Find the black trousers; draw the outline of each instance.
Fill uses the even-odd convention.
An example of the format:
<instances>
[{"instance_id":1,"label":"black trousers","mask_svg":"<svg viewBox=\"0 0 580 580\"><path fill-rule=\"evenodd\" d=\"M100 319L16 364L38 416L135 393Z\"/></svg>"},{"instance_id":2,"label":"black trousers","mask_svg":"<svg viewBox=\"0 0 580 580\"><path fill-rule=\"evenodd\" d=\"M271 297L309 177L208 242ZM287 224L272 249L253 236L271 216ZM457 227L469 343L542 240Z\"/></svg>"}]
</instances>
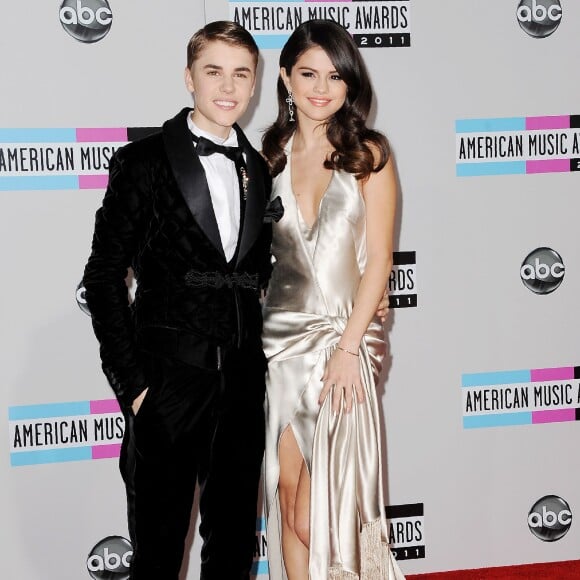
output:
<instances>
[{"instance_id":1,"label":"black trousers","mask_svg":"<svg viewBox=\"0 0 580 580\"><path fill-rule=\"evenodd\" d=\"M265 389L264 374L265 366L263 353L232 350L225 355L222 371L205 370L166 357L149 357L146 364L149 390L137 415L128 417L120 464L122 474L127 487L129 528L134 551L131 567L131 580L178 580L190 519L196 481L200 487L200 531L203 541L201 553L201 580L248 580L254 555L258 490L265 432L263 405Z\"/></svg>"}]
</instances>

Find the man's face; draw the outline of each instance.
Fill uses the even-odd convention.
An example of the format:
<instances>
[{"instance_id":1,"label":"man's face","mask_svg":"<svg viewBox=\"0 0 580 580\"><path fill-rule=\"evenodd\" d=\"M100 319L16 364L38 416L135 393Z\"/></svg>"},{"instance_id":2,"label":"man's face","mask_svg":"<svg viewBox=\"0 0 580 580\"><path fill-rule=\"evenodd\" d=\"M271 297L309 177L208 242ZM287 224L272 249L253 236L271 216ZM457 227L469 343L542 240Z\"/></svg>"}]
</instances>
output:
<instances>
[{"instance_id":1,"label":"man's face","mask_svg":"<svg viewBox=\"0 0 580 580\"><path fill-rule=\"evenodd\" d=\"M233 124L244 114L254 93L256 77L256 67L254 57L246 48L227 44L221 41L213 41L208 43L190 69L185 69L185 80L187 88L194 95L195 107L192 117L193 122L201 129L221 138L227 137Z\"/></svg>"}]
</instances>

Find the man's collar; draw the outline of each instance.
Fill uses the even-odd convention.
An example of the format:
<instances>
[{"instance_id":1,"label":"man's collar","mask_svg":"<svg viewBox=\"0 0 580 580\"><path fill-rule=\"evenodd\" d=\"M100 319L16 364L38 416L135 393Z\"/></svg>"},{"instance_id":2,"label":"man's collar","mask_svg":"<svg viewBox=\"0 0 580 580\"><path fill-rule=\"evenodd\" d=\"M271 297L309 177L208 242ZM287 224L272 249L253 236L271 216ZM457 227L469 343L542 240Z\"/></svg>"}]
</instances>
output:
<instances>
[{"instance_id":1,"label":"man's collar","mask_svg":"<svg viewBox=\"0 0 580 580\"><path fill-rule=\"evenodd\" d=\"M187 123L190 131L195 135L199 137L204 137L212 141L217 144L227 146L238 146L238 140L236 132L232 127L228 136L224 139L216 136L202 129L197 125L194 122L191 117L191 114L187 114Z\"/></svg>"}]
</instances>

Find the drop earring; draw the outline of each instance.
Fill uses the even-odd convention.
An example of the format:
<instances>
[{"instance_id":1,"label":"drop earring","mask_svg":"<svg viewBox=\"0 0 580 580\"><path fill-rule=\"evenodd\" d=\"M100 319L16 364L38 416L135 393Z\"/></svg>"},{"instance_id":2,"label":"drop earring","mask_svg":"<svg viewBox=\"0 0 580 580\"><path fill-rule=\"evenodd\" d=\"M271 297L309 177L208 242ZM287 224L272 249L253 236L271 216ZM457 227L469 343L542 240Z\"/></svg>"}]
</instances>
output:
<instances>
[{"instance_id":1,"label":"drop earring","mask_svg":"<svg viewBox=\"0 0 580 580\"><path fill-rule=\"evenodd\" d=\"M288 96L285 101L288 105L289 122L294 122L294 101L293 96L291 91L289 89L288 94Z\"/></svg>"}]
</instances>

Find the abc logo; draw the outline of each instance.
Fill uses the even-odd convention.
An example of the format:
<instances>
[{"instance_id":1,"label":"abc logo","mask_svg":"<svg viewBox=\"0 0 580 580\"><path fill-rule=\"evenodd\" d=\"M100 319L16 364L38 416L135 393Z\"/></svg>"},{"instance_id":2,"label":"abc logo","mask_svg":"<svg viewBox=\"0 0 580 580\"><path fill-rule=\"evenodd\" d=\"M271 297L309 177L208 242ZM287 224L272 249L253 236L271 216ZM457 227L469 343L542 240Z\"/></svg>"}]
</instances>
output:
<instances>
[{"instance_id":1,"label":"abc logo","mask_svg":"<svg viewBox=\"0 0 580 580\"><path fill-rule=\"evenodd\" d=\"M109 536L98 543L91 551L87 560L87 567L90 577L96 580L128 580L131 559L133 552L130 542L124 538L119 536Z\"/></svg>"},{"instance_id":2,"label":"abc logo","mask_svg":"<svg viewBox=\"0 0 580 580\"><path fill-rule=\"evenodd\" d=\"M558 27L562 18L562 9L560 0L520 0L517 12L517 17L520 27L529 35L535 38L544 38L552 34Z\"/></svg>"},{"instance_id":3,"label":"abc logo","mask_svg":"<svg viewBox=\"0 0 580 580\"><path fill-rule=\"evenodd\" d=\"M94 43L104 38L111 28L112 18L112 12L107 0L64 0L61 5L59 15L61 24L68 34L80 42L89 43Z\"/></svg>"},{"instance_id":4,"label":"abc logo","mask_svg":"<svg viewBox=\"0 0 580 580\"><path fill-rule=\"evenodd\" d=\"M76 289L76 300L79 307L84 313L90 316L91 315L85 298L85 289L83 285L83 280L78 285Z\"/></svg>"},{"instance_id":5,"label":"abc logo","mask_svg":"<svg viewBox=\"0 0 580 580\"><path fill-rule=\"evenodd\" d=\"M539 294L549 294L558 288L564 279L565 269L562 259L558 253L551 249L546 247L542 247L533 251L526 257L521 265L520 274L522 281L527 288L533 292Z\"/></svg>"},{"instance_id":6,"label":"abc logo","mask_svg":"<svg viewBox=\"0 0 580 580\"><path fill-rule=\"evenodd\" d=\"M558 496L552 495L547 495L536 502L532 507L528 515L528 525L531 532L542 541L551 542L561 539L568 531L571 525L572 519L572 513L567 502Z\"/></svg>"}]
</instances>

